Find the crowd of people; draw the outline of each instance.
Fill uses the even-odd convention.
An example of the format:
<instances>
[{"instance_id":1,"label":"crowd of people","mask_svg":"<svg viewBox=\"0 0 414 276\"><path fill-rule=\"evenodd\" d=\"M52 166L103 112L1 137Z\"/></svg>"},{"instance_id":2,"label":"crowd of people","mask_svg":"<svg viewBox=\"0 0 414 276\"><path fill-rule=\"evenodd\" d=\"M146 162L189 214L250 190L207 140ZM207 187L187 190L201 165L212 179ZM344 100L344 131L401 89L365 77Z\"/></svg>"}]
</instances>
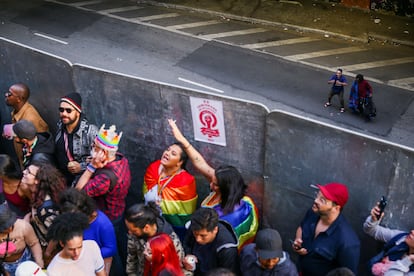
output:
<instances>
[{"instance_id":1,"label":"crowd of people","mask_svg":"<svg viewBox=\"0 0 414 276\"><path fill-rule=\"evenodd\" d=\"M52 135L36 110L29 102L30 90L25 84L14 84L5 95L6 102L12 109L12 121L3 127L3 138L13 140L17 159L0 152L0 275L86 275L149 275L154 276L187 275L356 275L358 271L361 244L356 234L345 218L342 211L348 200L348 187L340 183L330 183L318 186L313 204L298 227L291 248L298 257L298 264L294 263L287 251L283 250L282 238L277 230L269 228L260 229L258 210L239 171L232 165L223 165L213 168L185 137L172 118L168 123L177 142L169 146L157 161L152 162L146 169L142 187L144 198L127 207L125 201L132 180L128 159L117 150L123 134L114 125L98 127L88 121L82 109L82 99L79 93L71 93L60 98L58 110L60 116L57 132ZM414 230L406 232L384 228L379 223L384 214L376 205L364 225L364 230L376 239L387 243L382 252L371 260L369 269L373 275L414 275ZM209 181L211 193L198 204L197 184L194 177L185 169L188 161ZM346 85L346 79L340 78L333 86Z\"/></svg>"}]
</instances>

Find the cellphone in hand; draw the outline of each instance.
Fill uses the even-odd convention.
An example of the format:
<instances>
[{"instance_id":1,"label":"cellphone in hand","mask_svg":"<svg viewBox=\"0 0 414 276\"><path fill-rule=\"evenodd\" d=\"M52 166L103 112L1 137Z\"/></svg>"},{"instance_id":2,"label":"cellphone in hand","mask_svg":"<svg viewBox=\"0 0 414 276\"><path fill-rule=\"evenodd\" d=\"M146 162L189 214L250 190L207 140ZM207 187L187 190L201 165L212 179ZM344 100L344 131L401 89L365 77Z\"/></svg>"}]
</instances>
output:
<instances>
[{"instance_id":1,"label":"cellphone in hand","mask_svg":"<svg viewBox=\"0 0 414 276\"><path fill-rule=\"evenodd\" d=\"M382 196L379 202L378 206L380 210L380 212L378 216L377 214L377 218L378 220L381 216L387 204L387 200L385 196Z\"/></svg>"},{"instance_id":2,"label":"cellphone in hand","mask_svg":"<svg viewBox=\"0 0 414 276\"><path fill-rule=\"evenodd\" d=\"M295 250L300 250L302 247L298 245L297 246L291 238L290 241L292 245Z\"/></svg>"}]
</instances>

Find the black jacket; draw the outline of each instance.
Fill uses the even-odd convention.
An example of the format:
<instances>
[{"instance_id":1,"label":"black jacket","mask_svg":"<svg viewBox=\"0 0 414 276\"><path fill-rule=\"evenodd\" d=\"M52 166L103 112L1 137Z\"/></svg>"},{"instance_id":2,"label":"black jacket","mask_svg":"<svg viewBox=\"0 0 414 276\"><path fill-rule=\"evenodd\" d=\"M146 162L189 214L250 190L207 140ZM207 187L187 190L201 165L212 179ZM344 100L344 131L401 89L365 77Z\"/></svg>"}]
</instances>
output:
<instances>
[{"instance_id":1,"label":"black jacket","mask_svg":"<svg viewBox=\"0 0 414 276\"><path fill-rule=\"evenodd\" d=\"M203 245L198 244L195 239L193 234L189 231L184 242L184 248L186 255L191 254L197 257L198 261L194 275L204 275L209 271L216 268L227 268L234 272L236 275L240 275L238 251L238 239L231 225L224 221L220 220L218 226L218 232L215 238L211 243Z\"/></svg>"},{"instance_id":2,"label":"black jacket","mask_svg":"<svg viewBox=\"0 0 414 276\"><path fill-rule=\"evenodd\" d=\"M48 163L54 166L56 165L54 154L55 146L53 136L48 132L43 132L41 133L37 133L37 137L38 139L32 151L30 156L26 157L24 164L23 164L26 169L31 163L35 162L41 162Z\"/></svg>"}]
</instances>

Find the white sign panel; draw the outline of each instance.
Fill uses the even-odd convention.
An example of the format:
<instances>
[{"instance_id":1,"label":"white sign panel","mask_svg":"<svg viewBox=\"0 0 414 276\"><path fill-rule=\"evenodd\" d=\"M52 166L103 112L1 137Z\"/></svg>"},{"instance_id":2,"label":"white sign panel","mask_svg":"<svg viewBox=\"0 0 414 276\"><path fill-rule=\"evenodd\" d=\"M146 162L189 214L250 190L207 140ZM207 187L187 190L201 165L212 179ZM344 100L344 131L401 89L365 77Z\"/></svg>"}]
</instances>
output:
<instances>
[{"instance_id":1,"label":"white sign panel","mask_svg":"<svg viewBox=\"0 0 414 276\"><path fill-rule=\"evenodd\" d=\"M224 120L222 103L223 102L200 98L190 97L191 106L195 140L200 141L206 142L223 146L226 146L226 140L224 124Z\"/></svg>"}]
</instances>

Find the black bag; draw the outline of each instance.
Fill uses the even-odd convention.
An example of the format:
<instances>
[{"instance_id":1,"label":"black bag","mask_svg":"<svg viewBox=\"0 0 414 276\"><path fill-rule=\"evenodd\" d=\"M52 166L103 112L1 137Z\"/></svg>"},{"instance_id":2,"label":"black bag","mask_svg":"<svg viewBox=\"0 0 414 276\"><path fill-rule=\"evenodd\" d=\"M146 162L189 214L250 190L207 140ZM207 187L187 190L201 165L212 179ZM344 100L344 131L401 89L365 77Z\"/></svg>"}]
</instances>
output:
<instances>
[{"instance_id":1,"label":"black bag","mask_svg":"<svg viewBox=\"0 0 414 276\"><path fill-rule=\"evenodd\" d=\"M369 119L375 117L376 115L376 107L372 97L367 97L364 99L363 106L363 115Z\"/></svg>"}]
</instances>

